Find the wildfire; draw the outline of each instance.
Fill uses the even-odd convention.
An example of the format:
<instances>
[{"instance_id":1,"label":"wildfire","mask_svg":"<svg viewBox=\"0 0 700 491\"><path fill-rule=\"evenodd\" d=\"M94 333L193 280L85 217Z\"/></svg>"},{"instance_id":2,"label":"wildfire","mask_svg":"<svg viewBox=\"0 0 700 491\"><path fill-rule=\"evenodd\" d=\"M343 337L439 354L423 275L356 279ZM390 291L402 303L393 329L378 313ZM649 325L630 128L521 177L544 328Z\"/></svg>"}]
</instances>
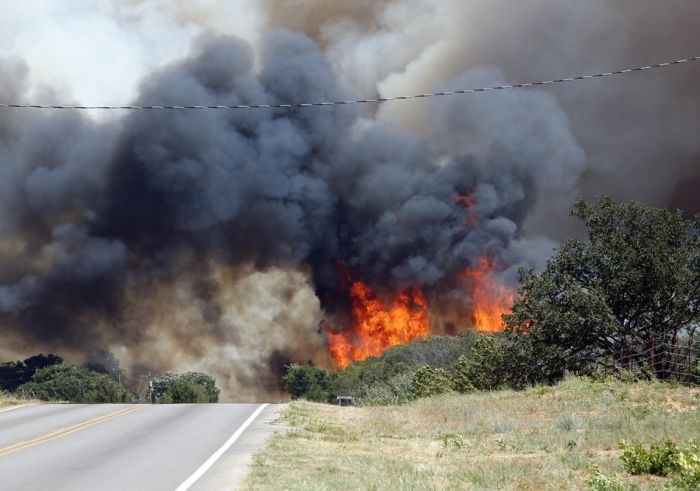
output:
<instances>
[{"instance_id":1,"label":"wildfire","mask_svg":"<svg viewBox=\"0 0 700 491\"><path fill-rule=\"evenodd\" d=\"M503 315L509 313L515 300L515 291L499 281L493 274L494 269L498 266L496 262L485 256L480 259L477 269L469 269L461 273L462 278L469 280L472 286L473 318L476 330L483 333L498 332L504 331Z\"/></svg>"},{"instance_id":2,"label":"wildfire","mask_svg":"<svg viewBox=\"0 0 700 491\"><path fill-rule=\"evenodd\" d=\"M337 366L345 369L352 361L360 361L373 356L378 356L390 347L408 343L417 338L427 337L431 330L428 321L428 303L422 291L418 288L413 288L400 292L388 305L376 296L371 287L361 282L351 282L350 287L351 311L352 323L346 330L336 333L328 326L327 330L330 352Z\"/></svg>"}]
</instances>

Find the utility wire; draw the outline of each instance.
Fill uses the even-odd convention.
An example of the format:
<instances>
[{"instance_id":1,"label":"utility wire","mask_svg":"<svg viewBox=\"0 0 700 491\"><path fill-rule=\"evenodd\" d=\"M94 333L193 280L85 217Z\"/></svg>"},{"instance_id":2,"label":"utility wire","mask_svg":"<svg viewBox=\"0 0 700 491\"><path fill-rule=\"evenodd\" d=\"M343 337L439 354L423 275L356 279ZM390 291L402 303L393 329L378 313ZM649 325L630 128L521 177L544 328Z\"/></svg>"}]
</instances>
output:
<instances>
[{"instance_id":1,"label":"utility wire","mask_svg":"<svg viewBox=\"0 0 700 491\"><path fill-rule=\"evenodd\" d=\"M0 103L0 108L33 109L62 109L85 110L200 110L233 109L274 109L305 108L323 106L334 106L364 104L377 104L387 102L400 101L447 96L526 88L594 79L664 68L693 62L700 61L700 55L689 58L668 62L602 73L535 82L448 91L383 98L340 101L277 104L231 105L141 105L107 106L53 105Z\"/></svg>"}]
</instances>

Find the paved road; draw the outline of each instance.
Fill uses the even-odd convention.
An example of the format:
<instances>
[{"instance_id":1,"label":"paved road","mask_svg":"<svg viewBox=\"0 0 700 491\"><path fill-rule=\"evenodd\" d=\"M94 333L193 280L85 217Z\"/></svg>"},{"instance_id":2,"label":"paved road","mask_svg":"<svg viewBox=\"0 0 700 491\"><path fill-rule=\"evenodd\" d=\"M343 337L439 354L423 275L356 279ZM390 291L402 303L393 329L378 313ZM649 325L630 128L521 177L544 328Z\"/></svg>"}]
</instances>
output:
<instances>
[{"instance_id":1,"label":"paved road","mask_svg":"<svg viewBox=\"0 0 700 491\"><path fill-rule=\"evenodd\" d=\"M23 407L8 411L0 411L0 488L7 491L20 490L174 490L178 489L207 490L234 489L245 473L246 464L250 462L252 453L261 448L266 438L274 429L269 423L279 410L278 406L213 404L207 405L42 405Z\"/></svg>"}]
</instances>

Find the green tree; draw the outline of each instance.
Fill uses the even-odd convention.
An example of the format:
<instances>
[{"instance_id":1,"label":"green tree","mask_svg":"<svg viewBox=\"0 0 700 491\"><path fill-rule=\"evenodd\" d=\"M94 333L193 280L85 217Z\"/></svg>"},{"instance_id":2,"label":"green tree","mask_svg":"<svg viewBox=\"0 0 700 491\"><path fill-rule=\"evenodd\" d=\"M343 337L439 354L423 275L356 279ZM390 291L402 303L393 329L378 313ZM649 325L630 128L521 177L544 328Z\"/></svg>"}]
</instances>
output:
<instances>
[{"instance_id":1,"label":"green tree","mask_svg":"<svg viewBox=\"0 0 700 491\"><path fill-rule=\"evenodd\" d=\"M510 355L500 336L481 336L472 349L469 357L464 355L459 358L454 371L453 381L455 390L464 393L476 390L496 390L513 384L513 376L509 370Z\"/></svg>"},{"instance_id":2,"label":"green tree","mask_svg":"<svg viewBox=\"0 0 700 491\"><path fill-rule=\"evenodd\" d=\"M428 397L453 391L453 386L452 381L447 371L441 368L435 368L428 366L424 366L417 370L413 376L412 382L413 390L417 397Z\"/></svg>"},{"instance_id":3,"label":"green tree","mask_svg":"<svg viewBox=\"0 0 700 491\"><path fill-rule=\"evenodd\" d=\"M37 371L42 368L62 363L64 361L61 357L51 354L46 355L40 354L29 357L23 361L12 362L0 364L0 390L10 391L14 391L20 386L28 382Z\"/></svg>"},{"instance_id":4,"label":"green tree","mask_svg":"<svg viewBox=\"0 0 700 491\"><path fill-rule=\"evenodd\" d=\"M582 221L587 230L587 240L571 239L564 244L542 273L531 271L521 272L521 290L511 315L505 316L509 340L507 344L509 369L519 383L551 382L561 377L565 370L581 372L606 358L625 361L630 367L660 378L666 377L668 360L647 355L653 351L660 353L669 352L681 335L694 335L694 326L700 319L700 218L685 219L681 213L649 207L636 202L617 203L609 198L601 198L594 205L580 200L571 213Z\"/></svg>"},{"instance_id":5,"label":"green tree","mask_svg":"<svg viewBox=\"0 0 700 491\"><path fill-rule=\"evenodd\" d=\"M330 388L331 382L331 378L327 371L321 368L310 365L302 365L294 363L290 366L284 378L286 382L287 390L293 399L298 399L302 398L310 401L321 402L329 402L332 396Z\"/></svg>"},{"instance_id":6,"label":"green tree","mask_svg":"<svg viewBox=\"0 0 700 491\"><path fill-rule=\"evenodd\" d=\"M154 402L167 404L198 403L217 403L220 391L216 386L215 380L210 376L206 374L197 372L189 372L181 374L168 372L153 382L153 392Z\"/></svg>"},{"instance_id":7,"label":"green tree","mask_svg":"<svg viewBox=\"0 0 700 491\"><path fill-rule=\"evenodd\" d=\"M453 383L455 390L461 393L466 393L474 391L476 389L472 382L472 364L466 356L462 355L457 362L453 379Z\"/></svg>"},{"instance_id":8,"label":"green tree","mask_svg":"<svg viewBox=\"0 0 700 491\"><path fill-rule=\"evenodd\" d=\"M111 377L107 375L94 372L84 368L65 364L58 364L39 369L32 377L30 381L19 387L17 391L19 396L49 401L61 401L90 404L95 403L119 403L128 402L130 398L126 390Z\"/></svg>"},{"instance_id":9,"label":"green tree","mask_svg":"<svg viewBox=\"0 0 700 491\"><path fill-rule=\"evenodd\" d=\"M481 390L496 390L512 384L512 376L508 368L510 357L507 350L499 337L495 336L485 336L477 341L472 351L472 359L469 363L468 369L469 379L476 389Z\"/></svg>"}]
</instances>

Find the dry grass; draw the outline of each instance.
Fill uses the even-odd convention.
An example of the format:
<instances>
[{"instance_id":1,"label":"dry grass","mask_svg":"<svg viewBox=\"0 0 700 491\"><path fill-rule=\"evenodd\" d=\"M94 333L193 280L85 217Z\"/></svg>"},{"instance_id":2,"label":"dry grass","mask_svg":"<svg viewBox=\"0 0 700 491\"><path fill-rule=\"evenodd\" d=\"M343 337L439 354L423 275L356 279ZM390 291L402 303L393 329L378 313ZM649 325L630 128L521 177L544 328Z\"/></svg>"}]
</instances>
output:
<instances>
[{"instance_id":1,"label":"dry grass","mask_svg":"<svg viewBox=\"0 0 700 491\"><path fill-rule=\"evenodd\" d=\"M572 379L556 387L542 387L519 393L508 391L462 395L455 394L420 400L406 406L377 408L344 408L300 402L291 403L281 421L292 428L290 432L273 437L265 450L257 457L245 487L252 490L267 489L329 490L334 489L586 489L593 464L609 475L617 474L626 482L648 487L659 483L647 478L634 478L623 473L616 442L622 438L647 444L670 438L678 442L700 437L700 390L658 384L597 384L581 379Z\"/></svg>"},{"instance_id":2,"label":"dry grass","mask_svg":"<svg viewBox=\"0 0 700 491\"><path fill-rule=\"evenodd\" d=\"M20 405L32 403L36 403L39 401L33 401L22 399L17 398L10 394L4 393L0 391L0 408L3 408Z\"/></svg>"}]
</instances>

